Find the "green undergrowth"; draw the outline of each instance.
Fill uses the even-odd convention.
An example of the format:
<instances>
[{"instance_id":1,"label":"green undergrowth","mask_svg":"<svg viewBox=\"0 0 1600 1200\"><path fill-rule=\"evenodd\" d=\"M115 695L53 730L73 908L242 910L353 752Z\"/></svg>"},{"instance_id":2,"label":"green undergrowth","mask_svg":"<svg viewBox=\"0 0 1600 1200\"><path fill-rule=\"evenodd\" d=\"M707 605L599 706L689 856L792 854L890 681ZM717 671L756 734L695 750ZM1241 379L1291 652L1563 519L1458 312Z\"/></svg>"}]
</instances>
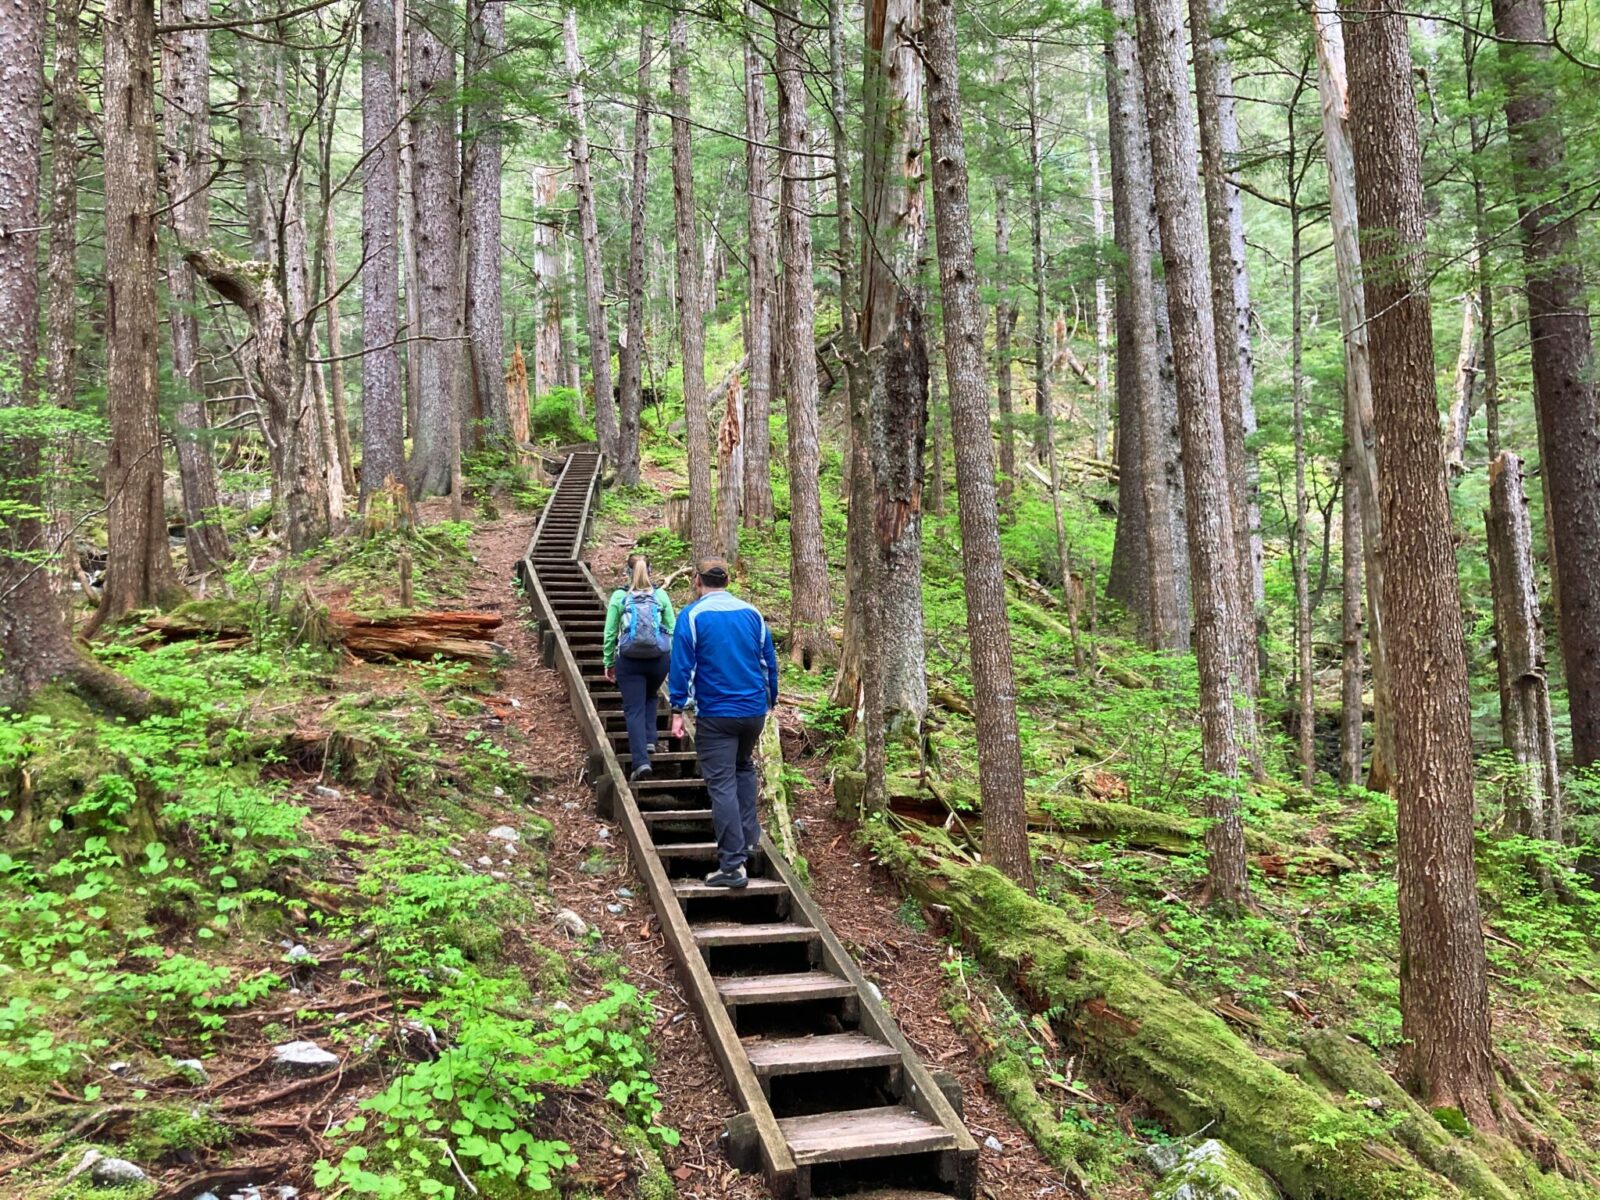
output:
<instances>
[{"instance_id":1,"label":"green undergrowth","mask_svg":"<svg viewBox=\"0 0 1600 1200\"><path fill-rule=\"evenodd\" d=\"M252 1139L253 1110L237 1098L276 1086L271 1069L217 1094L184 1061L199 1060L213 1082L262 1068L273 1045L306 1037L341 1056L342 1118L315 1173L327 1190L389 1197L541 1194L583 1177L573 1132L631 1139L660 1176L658 1148L673 1143L649 1069L653 1005L595 936L557 952L529 933L550 926L544 861L551 825L526 805L549 784L517 763L515 735L484 730L490 675L446 662L345 668L335 656L304 644L292 620L275 616L263 599L189 605L186 621L253 634L238 648L216 648L203 638L164 645L113 641L96 653L167 704L141 722L106 717L69 694L48 689L26 713L0 712L0 1108L10 1114L0 1164L69 1135L33 1166L3 1178L7 1196L88 1195L87 1177L60 1184L87 1146L136 1161L150 1173L185 1163L224 1164ZM509 808L520 836L513 848L485 840L484 830ZM505 858L493 874L477 863L487 846ZM465 556L464 533L443 536Z\"/></svg>"}]
</instances>

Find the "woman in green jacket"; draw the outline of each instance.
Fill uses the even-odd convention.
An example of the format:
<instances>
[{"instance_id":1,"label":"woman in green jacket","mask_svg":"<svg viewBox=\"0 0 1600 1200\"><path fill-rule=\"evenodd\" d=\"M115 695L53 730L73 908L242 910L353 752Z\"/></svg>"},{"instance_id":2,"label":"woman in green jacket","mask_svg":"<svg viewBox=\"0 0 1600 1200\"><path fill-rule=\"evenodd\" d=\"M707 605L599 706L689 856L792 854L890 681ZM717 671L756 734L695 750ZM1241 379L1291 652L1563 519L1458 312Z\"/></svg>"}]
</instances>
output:
<instances>
[{"instance_id":1,"label":"woman in green jacket","mask_svg":"<svg viewBox=\"0 0 1600 1200\"><path fill-rule=\"evenodd\" d=\"M652 586L646 556L637 553L628 557L629 586L615 590L609 600L603 640L603 660L607 679L615 682L621 693L627 729L632 782L652 775L650 753L656 748L658 695L670 668L670 651L675 615L666 591Z\"/></svg>"}]
</instances>

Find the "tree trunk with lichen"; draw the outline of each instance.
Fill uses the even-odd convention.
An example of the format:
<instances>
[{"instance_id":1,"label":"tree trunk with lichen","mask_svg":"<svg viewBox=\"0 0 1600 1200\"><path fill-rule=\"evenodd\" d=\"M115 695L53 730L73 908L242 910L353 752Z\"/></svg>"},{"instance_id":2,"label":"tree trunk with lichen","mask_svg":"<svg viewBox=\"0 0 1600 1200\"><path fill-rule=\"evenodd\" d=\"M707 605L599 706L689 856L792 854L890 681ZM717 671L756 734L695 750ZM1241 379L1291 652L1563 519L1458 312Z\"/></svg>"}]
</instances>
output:
<instances>
[{"instance_id":1,"label":"tree trunk with lichen","mask_svg":"<svg viewBox=\"0 0 1600 1200\"><path fill-rule=\"evenodd\" d=\"M640 477L640 423L643 399L642 368L644 347L646 194L649 154L651 28L648 20L641 20L637 83L637 104L633 126L629 243L626 276L627 302L625 332L618 353L619 388L618 403L617 484L624 487L638 485Z\"/></svg>"},{"instance_id":2,"label":"tree trunk with lichen","mask_svg":"<svg viewBox=\"0 0 1600 1200\"><path fill-rule=\"evenodd\" d=\"M742 503L742 522L751 528L770 527L775 519L770 460L775 285L775 253L769 156L765 144L769 137L766 84L755 39L748 35L744 49L749 306L748 338L749 384L745 397ZM744 10L747 24L753 29L758 8L753 0L745 0Z\"/></svg>"},{"instance_id":3,"label":"tree trunk with lichen","mask_svg":"<svg viewBox=\"0 0 1600 1200\"><path fill-rule=\"evenodd\" d=\"M156 136L154 110L154 0L112 0L105 13L104 145L107 366L107 408L112 437L104 474L109 557L101 603L88 627L91 633L139 608L168 605L182 595L169 550L164 504L162 448L159 426L159 347Z\"/></svg>"},{"instance_id":4,"label":"tree trunk with lichen","mask_svg":"<svg viewBox=\"0 0 1600 1200\"><path fill-rule=\"evenodd\" d=\"M810 671L835 657L826 626L832 608L821 522L818 388L814 339L815 305L810 210L805 179L811 172L801 36L793 0L786 0L774 7L779 133L781 291L784 375L788 438L792 601L789 649L790 659Z\"/></svg>"},{"instance_id":5,"label":"tree trunk with lichen","mask_svg":"<svg viewBox=\"0 0 1600 1200\"><path fill-rule=\"evenodd\" d=\"M510 421L506 403L502 279L502 107L496 75L505 52L505 0L469 0L466 75L477 100L468 110L465 161L466 282L465 303L467 413L472 423L463 422L463 445L470 450L482 445L485 438L501 449L508 438Z\"/></svg>"}]
</instances>

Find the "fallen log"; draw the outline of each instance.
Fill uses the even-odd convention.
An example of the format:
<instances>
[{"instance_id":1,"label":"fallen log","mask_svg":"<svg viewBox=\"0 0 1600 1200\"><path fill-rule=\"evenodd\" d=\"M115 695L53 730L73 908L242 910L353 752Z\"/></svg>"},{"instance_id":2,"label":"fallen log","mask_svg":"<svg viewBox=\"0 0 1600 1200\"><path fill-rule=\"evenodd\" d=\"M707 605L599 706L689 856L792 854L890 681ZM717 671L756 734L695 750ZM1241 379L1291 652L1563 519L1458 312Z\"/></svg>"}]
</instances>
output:
<instances>
[{"instance_id":1,"label":"fallen log","mask_svg":"<svg viewBox=\"0 0 1600 1200\"><path fill-rule=\"evenodd\" d=\"M874 853L918 900L941 907L988 964L1005 975L1033 1009L1057 1009L1086 1052L1109 1077L1153 1107L1179 1134L1207 1128L1272 1176L1293 1200L1392 1200L1424 1196L1442 1199L1462 1195L1456 1187L1403 1154L1364 1109L1339 1107L1302 1080L1256 1053L1219 1018L1153 977L1125 953L1105 943L1058 908L1034 898L996 870L923 853L882 824L869 824L863 833ZM1339 1139L1309 1136L1329 1129L1342 1131Z\"/></svg>"},{"instance_id":2,"label":"fallen log","mask_svg":"<svg viewBox=\"0 0 1600 1200\"><path fill-rule=\"evenodd\" d=\"M382 661L396 659L428 660L436 656L488 665L505 652L490 639L505 620L499 613L472 611L429 611L373 617L345 610L330 610L318 615L319 632L357 657ZM227 648L236 648L252 638L252 628L239 610L188 611L197 606L189 605L170 614L147 619L141 627L167 642L200 637L215 637Z\"/></svg>"}]
</instances>

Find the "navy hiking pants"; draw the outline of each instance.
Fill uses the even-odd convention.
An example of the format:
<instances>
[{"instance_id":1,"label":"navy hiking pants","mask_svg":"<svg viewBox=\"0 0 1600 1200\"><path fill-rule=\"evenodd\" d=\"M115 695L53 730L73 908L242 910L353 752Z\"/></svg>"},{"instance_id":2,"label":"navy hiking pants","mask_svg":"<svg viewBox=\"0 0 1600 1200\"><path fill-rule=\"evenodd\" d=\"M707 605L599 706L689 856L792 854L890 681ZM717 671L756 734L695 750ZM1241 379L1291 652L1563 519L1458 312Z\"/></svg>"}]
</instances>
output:
<instances>
[{"instance_id":1,"label":"navy hiking pants","mask_svg":"<svg viewBox=\"0 0 1600 1200\"><path fill-rule=\"evenodd\" d=\"M765 715L737 717L698 717L695 727L695 749L710 797L720 869L733 872L746 863L748 850L759 845L762 832L758 814L758 780L754 757L766 720Z\"/></svg>"},{"instance_id":2,"label":"navy hiking pants","mask_svg":"<svg viewBox=\"0 0 1600 1200\"><path fill-rule=\"evenodd\" d=\"M657 741L657 730L660 689L670 670L670 654L663 654L653 659L630 658L619 655L615 662L616 683L621 694L628 736L628 750L631 757L630 772L650 764L649 746Z\"/></svg>"}]
</instances>

